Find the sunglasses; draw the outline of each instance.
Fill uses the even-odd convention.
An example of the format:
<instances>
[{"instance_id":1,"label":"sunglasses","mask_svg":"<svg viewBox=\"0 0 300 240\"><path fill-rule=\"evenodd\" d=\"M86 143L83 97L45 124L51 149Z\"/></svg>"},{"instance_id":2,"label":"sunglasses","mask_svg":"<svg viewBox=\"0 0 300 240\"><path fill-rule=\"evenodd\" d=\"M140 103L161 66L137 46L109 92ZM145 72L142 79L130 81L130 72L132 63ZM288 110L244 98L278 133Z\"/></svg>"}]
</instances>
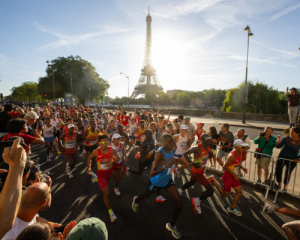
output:
<instances>
[{"instance_id":1,"label":"sunglasses","mask_svg":"<svg viewBox=\"0 0 300 240\"><path fill-rule=\"evenodd\" d=\"M244 146L236 146L242 149L244 149L246 147Z\"/></svg>"},{"instance_id":2,"label":"sunglasses","mask_svg":"<svg viewBox=\"0 0 300 240\"><path fill-rule=\"evenodd\" d=\"M110 142L107 141L103 142L105 141L100 141L101 144L108 144Z\"/></svg>"}]
</instances>

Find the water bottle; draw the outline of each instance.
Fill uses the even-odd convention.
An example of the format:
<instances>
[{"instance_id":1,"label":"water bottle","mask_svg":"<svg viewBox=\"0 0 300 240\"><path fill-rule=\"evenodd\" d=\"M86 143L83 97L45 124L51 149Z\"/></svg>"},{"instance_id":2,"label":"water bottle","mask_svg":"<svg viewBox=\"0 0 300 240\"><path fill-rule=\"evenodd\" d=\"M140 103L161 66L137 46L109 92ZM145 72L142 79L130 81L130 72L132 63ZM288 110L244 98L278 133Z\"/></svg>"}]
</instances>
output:
<instances>
[{"instance_id":1,"label":"water bottle","mask_svg":"<svg viewBox=\"0 0 300 240\"><path fill-rule=\"evenodd\" d=\"M95 182L97 182L97 175L95 173L92 177L91 181L94 183Z\"/></svg>"}]
</instances>

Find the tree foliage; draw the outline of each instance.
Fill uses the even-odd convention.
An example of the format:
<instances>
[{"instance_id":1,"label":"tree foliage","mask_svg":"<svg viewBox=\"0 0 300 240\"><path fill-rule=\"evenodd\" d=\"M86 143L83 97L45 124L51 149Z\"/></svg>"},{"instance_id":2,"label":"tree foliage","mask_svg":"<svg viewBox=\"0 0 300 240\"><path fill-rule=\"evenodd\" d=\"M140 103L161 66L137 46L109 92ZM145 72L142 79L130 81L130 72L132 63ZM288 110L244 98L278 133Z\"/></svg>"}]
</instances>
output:
<instances>
[{"instance_id":1,"label":"tree foliage","mask_svg":"<svg viewBox=\"0 0 300 240\"><path fill-rule=\"evenodd\" d=\"M187 106L190 102L190 96L189 94L185 92L180 92L182 93L178 93L177 96L177 101L181 104L185 106Z\"/></svg>"},{"instance_id":2,"label":"tree foliage","mask_svg":"<svg viewBox=\"0 0 300 240\"><path fill-rule=\"evenodd\" d=\"M278 114L287 112L287 100L283 92L279 92L278 90L265 84L260 82L252 83L254 82L248 82L248 96L247 113L255 113ZM245 84L243 83L236 88L227 90L225 99L223 103L222 111L229 112L239 112L243 111L243 106L245 98Z\"/></svg>"},{"instance_id":3,"label":"tree foliage","mask_svg":"<svg viewBox=\"0 0 300 240\"><path fill-rule=\"evenodd\" d=\"M99 99L101 95L103 96L107 93L107 89L110 87L107 81L100 77L96 71L94 66L89 62L83 59L79 56L71 56L67 57L60 57L51 61L51 65L48 65L46 72L47 76L39 78L38 90L41 95L47 95L53 98L53 74L54 72L55 95L56 98L60 98L64 97L64 92L71 92L71 75L72 73L72 78L73 94L77 96L80 102L84 104L87 99L95 100Z\"/></svg>"},{"instance_id":4,"label":"tree foliage","mask_svg":"<svg viewBox=\"0 0 300 240\"><path fill-rule=\"evenodd\" d=\"M15 100L29 102L37 101L41 101L41 96L38 91L38 83L34 82L23 82L21 86L15 87L12 88L11 91L12 92L10 97L8 97L12 99L10 100Z\"/></svg>"}]
</instances>

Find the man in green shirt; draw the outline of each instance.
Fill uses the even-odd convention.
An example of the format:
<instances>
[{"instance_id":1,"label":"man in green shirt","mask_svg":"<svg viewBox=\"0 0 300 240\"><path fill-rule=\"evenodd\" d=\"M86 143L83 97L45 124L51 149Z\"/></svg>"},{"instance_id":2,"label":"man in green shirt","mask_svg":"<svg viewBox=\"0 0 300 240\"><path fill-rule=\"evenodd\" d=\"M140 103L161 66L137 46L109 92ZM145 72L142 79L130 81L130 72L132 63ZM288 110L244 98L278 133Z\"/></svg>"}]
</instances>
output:
<instances>
[{"instance_id":1,"label":"man in green shirt","mask_svg":"<svg viewBox=\"0 0 300 240\"><path fill-rule=\"evenodd\" d=\"M254 144L258 144L258 148L261 149L263 155L262 155L260 159L256 159L257 169L258 180L256 181L261 184L261 169L264 169L264 180L265 178L264 184L267 179L268 179L269 175L269 167L272 155L273 155L273 150L276 145L276 142L277 138L273 136L272 137L273 129L270 127L265 127L264 132L260 132L258 133L258 137L254 139Z\"/></svg>"}]
</instances>

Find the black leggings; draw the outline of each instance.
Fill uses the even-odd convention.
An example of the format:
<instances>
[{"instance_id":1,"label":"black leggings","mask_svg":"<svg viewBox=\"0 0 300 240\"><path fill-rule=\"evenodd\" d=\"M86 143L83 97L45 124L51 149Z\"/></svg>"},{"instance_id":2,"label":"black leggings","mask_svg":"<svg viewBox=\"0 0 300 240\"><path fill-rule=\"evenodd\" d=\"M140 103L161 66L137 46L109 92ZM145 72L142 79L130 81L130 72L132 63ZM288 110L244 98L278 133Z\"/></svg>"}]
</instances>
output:
<instances>
[{"instance_id":1,"label":"black leggings","mask_svg":"<svg viewBox=\"0 0 300 240\"><path fill-rule=\"evenodd\" d=\"M129 172L139 175L142 175L145 169L145 167L149 167L150 168L152 164L153 160L152 158L148 160L139 160L139 163L138 170L135 170L129 169Z\"/></svg>"},{"instance_id":2,"label":"black leggings","mask_svg":"<svg viewBox=\"0 0 300 240\"><path fill-rule=\"evenodd\" d=\"M214 191L211 185L209 183L208 185L204 186L206 190L207 191L205 191L201 194L199 198L200 200L204 200L211 196L214 192ZM190 181L184 184L181 189L184 190L192 186L196 183L198 182L195 180L190 180Z\"/></svg>"},{"instance_id":3,"label":"black leggings","mask_svg":"<svg viewBox=\"0 0 300 240\"><path fill-rule=\"evenodd\" d=\"M168 187L165 188L175 204L170 222L171 226L174 226L177 219L183 206L181 202L181 199L177 189L175 185ZM149 184L147 190L142 194L134 201L137 203L139 203L146 198L150 197L155 190L156 189L151 190L149 189L150 183Z\"/></svg>"},{"instance_id":4,"label":"black leggings","mask_svg":"<svg viewBox=\"0 0 300 240\"><path fill-rule=\"evenodd\" d=\"M289 183L292 172L296 166L297 163L296 163L292 161L293 160L289 161L282 159L280 159L280 157L284 157L279 155L278 159L276 163L275 174L277 182L280 183L282 182L282 174L284 166L286 166L285 172L284 183L286 185Z\"/></svg>"}]
</instances>

